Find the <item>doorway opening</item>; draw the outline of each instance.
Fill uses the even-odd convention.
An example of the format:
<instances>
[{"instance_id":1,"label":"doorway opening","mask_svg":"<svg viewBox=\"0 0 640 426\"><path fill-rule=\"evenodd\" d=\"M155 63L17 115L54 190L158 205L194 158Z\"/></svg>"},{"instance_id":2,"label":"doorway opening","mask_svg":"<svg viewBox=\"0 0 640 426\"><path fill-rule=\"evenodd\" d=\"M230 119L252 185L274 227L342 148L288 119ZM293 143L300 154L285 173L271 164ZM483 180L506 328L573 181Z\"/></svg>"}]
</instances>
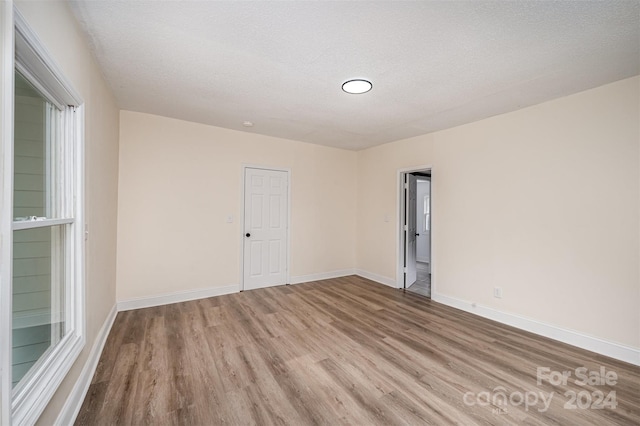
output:
<instances>
[{"instance_id":1,"label":"doorway opening","mask_svg":"<svg viewBox=\"0 0 640 426\"><path fill-rule=\"evenodd\" d=\"M432 288L432 228L431 213L432 209L431 168L427 167L414 170L400 171L400 204L399 257L398 261L399 281L399 287L405 290L431 298Z\"/></svg>"}]
</instances>

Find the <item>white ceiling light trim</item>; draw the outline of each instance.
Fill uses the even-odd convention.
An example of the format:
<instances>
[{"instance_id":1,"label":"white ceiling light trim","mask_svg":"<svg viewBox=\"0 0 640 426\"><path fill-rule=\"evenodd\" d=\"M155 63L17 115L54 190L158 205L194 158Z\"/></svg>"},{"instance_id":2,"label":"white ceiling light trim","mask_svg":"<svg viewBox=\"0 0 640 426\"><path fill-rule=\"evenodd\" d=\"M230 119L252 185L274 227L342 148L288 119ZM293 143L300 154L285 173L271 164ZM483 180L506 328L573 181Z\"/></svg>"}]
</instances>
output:
<instances>
[{"instance_id":1,"label":"white ceiling light trim","mask_svg":"<svg viewBox=\"0 0 640 426\"><path fill-rule=\"evenodd\" d=\"M348 93L353 94L360 94L368 92L372 89L372 84L370 81L363 79L352 79L343 83L342 90Z\"/></svg>"}]
</instances>

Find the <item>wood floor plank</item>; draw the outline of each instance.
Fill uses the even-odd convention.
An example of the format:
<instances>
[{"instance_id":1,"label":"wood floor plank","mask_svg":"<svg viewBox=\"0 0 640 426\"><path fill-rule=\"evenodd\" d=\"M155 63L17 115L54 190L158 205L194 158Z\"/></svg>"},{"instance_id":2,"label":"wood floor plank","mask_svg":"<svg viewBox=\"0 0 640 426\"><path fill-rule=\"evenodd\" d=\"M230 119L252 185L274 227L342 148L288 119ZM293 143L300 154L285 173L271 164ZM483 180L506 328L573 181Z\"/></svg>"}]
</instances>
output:
<instances>
[{"instance_id":1,"label":"wood floor plank","mask_svg":"<svg viewBox=\"0 0 640 426\"><path fill-rule=\"evenodd\" d=\"M80 425L389 425L403 424L524 425L640 425L640 368L438 304L421 296L384 287L356 275L293 286L275 287L163 306L118 313L76 423ZM575 384L575 377L565 383L537 383L537 367L545 367L555 372L572 371L581 366L594 373L602 367L618 374L616 385ZM615 409L566 408L572 392L587 397L615 392ZM531 406L495 397L500 391L506 395L553 395L546 410L540 401Z\"/></svg>"},{"instance_id":2,"label":"wood floor plank","mask_svg":"<svg viewBox=\"0 0 640 426\"><path fill-rule=\"evenodd\" d=\"M132 417L133 411L132 406L135 400L138 376L136 373L138 353L138 346L134 343L128 343L121 345L114 363L113 372L105 393L101 408L97 413L100 420L113 424L132 424Z\"/></svg>"}]
</instances>

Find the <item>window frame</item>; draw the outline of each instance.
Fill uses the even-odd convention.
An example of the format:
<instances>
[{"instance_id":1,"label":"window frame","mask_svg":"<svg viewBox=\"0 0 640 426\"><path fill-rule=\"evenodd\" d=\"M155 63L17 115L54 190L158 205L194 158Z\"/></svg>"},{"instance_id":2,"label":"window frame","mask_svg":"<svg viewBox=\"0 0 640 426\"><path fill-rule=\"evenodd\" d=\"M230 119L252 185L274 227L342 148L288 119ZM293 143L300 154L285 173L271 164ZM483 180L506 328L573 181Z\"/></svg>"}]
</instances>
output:
<instances>
[{"instance_id":1,"label":"window frame","mask_svg":"<svg viewBox=\"0 0 640 426\"><path fill-rule=\"evenodd\" d=\"M3 167L0 179L2 186L0 236L0 308L0 333L4 336L12 336L12 261L13 231L48 226L62 225L69 226L65 243L65 267L67 274L64 287L67 331L59 343L51 348L34 366L37 370L27 375L14 390L11 386L11 338L3 338L0 348L0 424L32 424L36 422L73 365L86 343L85 299L84 176L84 102L46 50L43 44L11 2L5 2L0 11L1 24L9 23L9 28L3 35L11 32L10 40L13 46L9 46L5 43L0 47L2 56L1 102L4 109L9 108L0 119L4 129L1 135L0 159ZM61 131L64 149L65 178L57 189L65 201L57 218L31 222L13 222L13 181L14 79L13 74L17 69L62 111Z\"/></svg>"},{"instance_id":2,"label":"window frame","mask_svg":"<svg viewBox=\"0 0 640 426\"><path fill-rule=\"evenodd\" d=\"M424 224L423 231L426 232L430 231L430 194L424 196L423 201L423 210Z\"/></svg>"}]
</instances>

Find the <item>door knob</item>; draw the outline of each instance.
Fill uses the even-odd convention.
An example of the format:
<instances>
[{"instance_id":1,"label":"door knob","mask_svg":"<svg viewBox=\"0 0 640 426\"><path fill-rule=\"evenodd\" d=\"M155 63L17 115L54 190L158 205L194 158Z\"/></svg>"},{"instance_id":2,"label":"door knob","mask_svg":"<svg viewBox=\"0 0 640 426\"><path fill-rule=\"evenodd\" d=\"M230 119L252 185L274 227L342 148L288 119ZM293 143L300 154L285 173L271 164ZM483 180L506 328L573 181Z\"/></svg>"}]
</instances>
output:
<instances>
[{"instance_id":1,"label":"door knob","mask_svg":"<svg viewBox=\"0 0 640 426\"><path fill-rule=\"evenodd\" d=\"M416 232L415 236L419 236L421 234L417 233Z\"/></svg>"},{"instance_id":2,"label":"door knob","mask_svg":"<svg viewBox=\"0 0 640 426\"><path fill-rule=\"evenodd\" d=\"M246 237L250 237L252 235L250 233L246 233Z\"/></svg>"}]
</instances>

